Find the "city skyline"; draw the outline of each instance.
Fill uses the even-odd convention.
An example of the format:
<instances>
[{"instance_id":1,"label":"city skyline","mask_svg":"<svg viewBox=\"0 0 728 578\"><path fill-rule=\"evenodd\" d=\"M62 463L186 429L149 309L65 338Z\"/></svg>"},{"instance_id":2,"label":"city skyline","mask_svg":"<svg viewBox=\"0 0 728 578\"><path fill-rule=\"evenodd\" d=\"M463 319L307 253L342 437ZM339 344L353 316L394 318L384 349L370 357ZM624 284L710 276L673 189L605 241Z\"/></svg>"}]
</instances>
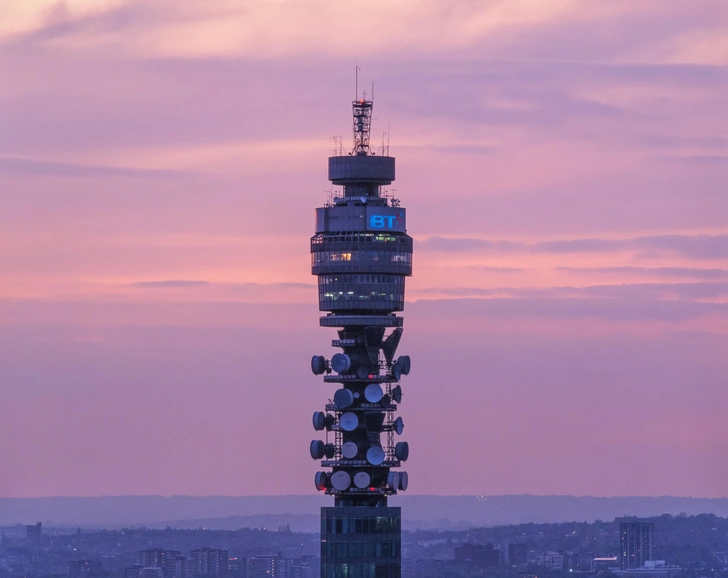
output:
<instances>
[{"instance_id":1,"label":"city skyline","mask_svg":"<svg viewBox=\"0 0 728 578\"><path fill-rule=\"evenodd\" d=\"M406 294L407 327L401 346L416 361L406 402L407 439L418 449L407 462L412 494L525 494L726 496L728 485L726 410L728 255L728 138L728 46L720 27L728 12L722 2L573 3L497 2L450 7L443 2L376 3L365 12L326 2L216 3L126 2L4 2L0 31L0 70L13 81L0 85L0 381L4 394L0 409L0 496L151 494L243 495L300 493L311 486L309 411L326 393L308 367L311 351L333 355L317 323L315 278L310 276L308 246L314 208L326 200L325 166L336 134L349 139L354 64L361 66L360 88L374 86L373 146L386 134L399 168L394 193L406 202L416 255ZM366 29L366 49L347 38L353 17Z\"/></svg>"}]
</instances>

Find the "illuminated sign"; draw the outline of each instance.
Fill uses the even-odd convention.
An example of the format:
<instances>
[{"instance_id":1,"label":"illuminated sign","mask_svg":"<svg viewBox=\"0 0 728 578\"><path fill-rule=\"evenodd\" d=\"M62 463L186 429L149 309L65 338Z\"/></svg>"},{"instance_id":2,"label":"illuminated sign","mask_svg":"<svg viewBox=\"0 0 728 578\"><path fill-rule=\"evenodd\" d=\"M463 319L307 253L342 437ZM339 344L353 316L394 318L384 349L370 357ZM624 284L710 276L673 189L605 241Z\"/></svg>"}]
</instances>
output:
<instances>
[{"instance_id":1,"label":"illuminated sign","mask_svg":"<svg viewBox=\"0 0 728 578\"><path fill-rule=\"evenodd\" d=\"M369 215L369 229L399 229L403 218L403 211L398 211L396 215L379 215L375 214Z\"/></svg>"},{"instance_id":2,"label":"illuminated sign","mask_svg":"<svg viewBox=\"0 0 728 578\"><path fill-rule=\"evenodd\" d=\"M370 228L393 228L397 220L395 216L371 215L370 218Z\"/></svg>"}]
</instances>

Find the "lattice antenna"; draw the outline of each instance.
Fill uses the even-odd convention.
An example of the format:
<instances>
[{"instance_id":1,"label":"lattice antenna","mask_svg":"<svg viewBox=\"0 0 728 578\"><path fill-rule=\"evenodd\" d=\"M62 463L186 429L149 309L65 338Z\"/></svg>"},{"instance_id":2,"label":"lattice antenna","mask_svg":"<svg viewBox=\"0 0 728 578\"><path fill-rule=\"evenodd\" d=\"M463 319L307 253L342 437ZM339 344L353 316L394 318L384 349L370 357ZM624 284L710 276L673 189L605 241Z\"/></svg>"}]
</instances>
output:
<instances>
[{"instance_id":1,"label":"lattice antenna","mask_svg":"<svg viewBox=\"0 0 728 578\"><path fill-rule=\"evenodd\" d=\"M370 138L371 118L373 106L373 102L364 98L352 103L353 107L353 124L354 142L353 155L370 155Z\"/></svg>"}]
</instances>

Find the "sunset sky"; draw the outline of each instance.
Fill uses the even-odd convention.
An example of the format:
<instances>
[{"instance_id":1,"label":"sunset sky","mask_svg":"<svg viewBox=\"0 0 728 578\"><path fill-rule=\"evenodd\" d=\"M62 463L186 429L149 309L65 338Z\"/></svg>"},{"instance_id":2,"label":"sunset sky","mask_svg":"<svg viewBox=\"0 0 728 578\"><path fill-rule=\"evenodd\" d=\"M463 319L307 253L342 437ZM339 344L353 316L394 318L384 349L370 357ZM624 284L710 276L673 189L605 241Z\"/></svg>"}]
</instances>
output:
<instances>
[{"instance_id":1,"label":"sunset sky","mask_svg":"<svg viewBox=\"0 0 728 578\"><path fill-rule=\"evenodd\" d=\"M315 280L310 274L309 244L315 212L330 191L326 167L337 134L349 146L355 65L361 66L360 88L374 86L373 143L388 139L398 167L393 193L408 210L408 233L415 238L414 276L407 280L405 331L399 352L413 357L401 410L410 447L410 494L728 495L728 4L723 0L489 0L476 1L173 0L0 0L0 496L155 494L313 494L316 463L310 459L311 415L336 388L310 373L312 354L333 355L334 330L319 328Z\"/></svg>"}]
</instances>

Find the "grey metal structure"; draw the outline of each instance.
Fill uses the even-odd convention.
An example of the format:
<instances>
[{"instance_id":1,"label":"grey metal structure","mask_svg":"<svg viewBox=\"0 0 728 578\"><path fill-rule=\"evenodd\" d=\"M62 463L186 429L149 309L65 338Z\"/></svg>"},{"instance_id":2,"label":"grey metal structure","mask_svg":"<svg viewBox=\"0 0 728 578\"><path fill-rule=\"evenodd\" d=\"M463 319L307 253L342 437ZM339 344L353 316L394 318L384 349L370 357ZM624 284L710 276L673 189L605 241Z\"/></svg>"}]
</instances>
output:
<instances>
[{"instance_id":1,"label":"grey metal structure","mask_svg":"<svg viewBox=\"0 0 728 578\"><path fill-rule=\"evenodd\" d=\"M319 310L328 313L320 319L320 326L337 328L338 336L331 345L342 350L328 359L320 354L311 358L312 373L323 376L324 383L340 384L322 411L313 413L313 427L324 435L310 443L310 455L326 469L315 474L315 487L334 497L334 506L321 508L321 578L399 578L401 574L401 519L399 507L388 507L387 498L408 488L408 475L399 468L409 455L409 445L400 439L405 425L401 417L395 417L402 398L401 376L410 373L410 357L396 355L402 333L403 319L395 314L404 308L405 277L411 276L413 241L406 231L406 211L382 189L395 179L395 158L373 153L369 146L372 100L355 100L353 104L354 145L351 154L329 157L329 181L343 188L342 194L316 211L316 231L311 240L312 273L318 277Z\"/></svg>"}]
</instances>

